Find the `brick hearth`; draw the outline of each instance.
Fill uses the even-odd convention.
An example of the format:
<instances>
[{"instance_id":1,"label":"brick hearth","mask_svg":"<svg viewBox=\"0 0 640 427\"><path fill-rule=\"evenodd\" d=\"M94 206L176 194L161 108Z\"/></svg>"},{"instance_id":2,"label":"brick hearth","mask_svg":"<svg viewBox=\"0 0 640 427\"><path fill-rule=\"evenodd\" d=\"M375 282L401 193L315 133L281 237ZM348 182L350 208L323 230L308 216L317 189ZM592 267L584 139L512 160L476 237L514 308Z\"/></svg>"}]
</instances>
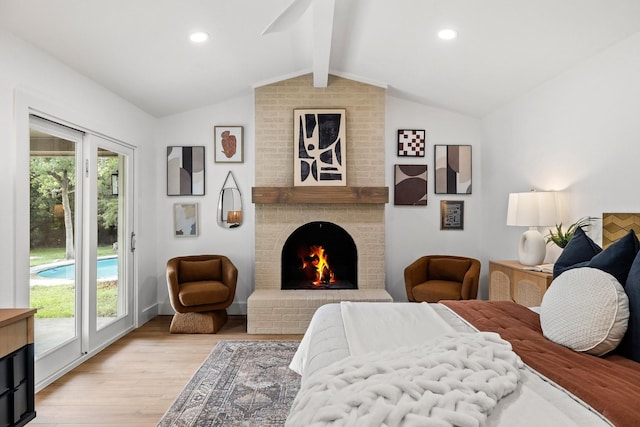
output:
<instances>
[{"instance_id":1,"label":"brick hearth","mask_svg":"<svg viewBox=\"0 0 640 427\"><path fill-rule=\"evenodd\" d=\"M392 301L390 295L383 289L370 289L366 290L292 290L288 291L274 290L257 290L248 298L248 306L253 307L248 312L247 321L248 325L248 333L257 334L299 334L305 332L310 320L316 309L325 304L343 301L357 301L388 302Z\"/></svg>"}]
</instances>

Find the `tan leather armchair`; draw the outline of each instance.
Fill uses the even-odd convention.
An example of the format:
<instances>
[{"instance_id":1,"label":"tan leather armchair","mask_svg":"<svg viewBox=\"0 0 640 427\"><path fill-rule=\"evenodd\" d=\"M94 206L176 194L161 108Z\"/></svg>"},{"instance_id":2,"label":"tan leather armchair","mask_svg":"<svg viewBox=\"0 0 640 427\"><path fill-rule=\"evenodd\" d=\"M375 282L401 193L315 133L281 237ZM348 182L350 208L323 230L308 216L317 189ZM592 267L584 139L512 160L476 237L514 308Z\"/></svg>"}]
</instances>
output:
<instances>
[{"instance_id":1,"label":"tan leather armchair","mask_svg":"<svg viewBox=\"0 0 640 427\"><path fill-rule=\"evenodd\" d=\"M407 295L409 301L422 302L437 302L441 300L452 300L475 299L477 295L481 264L478 260L471 258L446 255L430 255L421 257L404 269L404 276Z\"/></svg>"},{"instance_id":2,"label":"tan leather armchair","mask_svg":"<svg viewBox=\"0 0 640 427\"><path fill-rule=\"evenodd\" d=\"M176 313L171 321L170 332L175 333L216 333L228 320L226 309L231 305L234 299L236 289L238 270L226 256L220 255L192 255L172 258L167 262L166 275L170 302Z\"/></svg>"}]
</instances>

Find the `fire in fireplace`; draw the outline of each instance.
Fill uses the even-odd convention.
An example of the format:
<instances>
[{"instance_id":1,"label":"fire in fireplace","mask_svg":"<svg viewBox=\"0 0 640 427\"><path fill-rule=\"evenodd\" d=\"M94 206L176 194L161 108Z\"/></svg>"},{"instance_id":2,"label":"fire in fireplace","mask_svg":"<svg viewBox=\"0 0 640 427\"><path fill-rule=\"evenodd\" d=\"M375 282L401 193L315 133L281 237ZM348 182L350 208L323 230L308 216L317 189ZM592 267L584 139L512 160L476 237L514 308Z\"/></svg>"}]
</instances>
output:
<instances>
[{"instance_id":1,"label":"fire in fireplace","mask_svg":"<svg viewBox=\"0 0 640 427\"><path fill-rule=\"evenodd\" d=\"M318 222L306 223L294 231L285 242L281 255L282 280L281 289L357 289L357 249L352 237L342 227L330 222Z\"/></svg>"}]
</instances>

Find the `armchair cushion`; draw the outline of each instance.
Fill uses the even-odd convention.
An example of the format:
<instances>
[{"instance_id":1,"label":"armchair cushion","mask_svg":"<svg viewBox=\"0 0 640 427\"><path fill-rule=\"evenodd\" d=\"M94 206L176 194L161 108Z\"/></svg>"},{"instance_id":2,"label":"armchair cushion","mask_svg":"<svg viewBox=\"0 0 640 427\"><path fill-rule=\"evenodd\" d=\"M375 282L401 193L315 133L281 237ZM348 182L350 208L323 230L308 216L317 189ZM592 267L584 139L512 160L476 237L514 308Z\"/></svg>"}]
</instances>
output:
<instances>
[{"instance_id":1,"label":"armchair cushion","mask_svg":"<svg viewBox=\"0 0 640 427\"><path fill-rule=\"evenodd\" d=\"M465 276L471 264L471 260L464 260L448 258L434 258L429 261L428 275L429 280L440 280L456 282L463 282Z\"/></svg>"},{"instance_id":2,"label":"armchair cushion","mask_svg":"<svg viewBox=\"0 0 640 427\"><path fill-rule=\"evenodd\" d=\"M435 302L442 300L457 300L461 299L461 292L462 284L461 282L441 280L432 280L415 286L412 288L413 296L416 301Z\"/></svg>"},{"instance_id":3,"label":"armchair cushion","mask_svg":"<svg viewBox=\"0 0 640 427\"><path fill-rule=\"evenodd\" d=\"M188 282L207 281L220 281L222 276L221 271L221 259L209 259L211 260L195 261L180 260L178 272L180 283Z\"/></svg>"},{"instance_id":4,"label":"armchair cushion","mask_svg":"<svg viewBox=\"0 0 640 427\"><path fill-rule=\"evenodd\" d=\"M192 282L185 282L180 284L180 290L178 296L181 304L187 307L197 306L203 304L213 304L223 302L229 298L230 289L221 282L217 281L194 281Z\"/></svg>"}]
</instances>

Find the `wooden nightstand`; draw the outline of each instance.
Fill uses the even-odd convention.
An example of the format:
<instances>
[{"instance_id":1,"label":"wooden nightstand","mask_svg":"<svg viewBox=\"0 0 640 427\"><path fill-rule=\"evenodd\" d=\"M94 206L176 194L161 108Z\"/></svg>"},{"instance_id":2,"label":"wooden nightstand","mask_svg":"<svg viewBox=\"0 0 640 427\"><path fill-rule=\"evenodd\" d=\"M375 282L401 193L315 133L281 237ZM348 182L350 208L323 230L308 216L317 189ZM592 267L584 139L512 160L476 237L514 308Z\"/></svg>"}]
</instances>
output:
<instances>
[{"instance_id":1,"label":"wooden nightstand","mask_svg":"<svg viewBox=\"0 0 640 427\"><path fill-rule=\"evenodd\" d=\"M490 261L489 266L489 300L511 300L528 307L539 306L543 296L550 284L553 278L552 274L527 270L526 271L525 266L515 261Z\"/></svg>"}]
</instances>

